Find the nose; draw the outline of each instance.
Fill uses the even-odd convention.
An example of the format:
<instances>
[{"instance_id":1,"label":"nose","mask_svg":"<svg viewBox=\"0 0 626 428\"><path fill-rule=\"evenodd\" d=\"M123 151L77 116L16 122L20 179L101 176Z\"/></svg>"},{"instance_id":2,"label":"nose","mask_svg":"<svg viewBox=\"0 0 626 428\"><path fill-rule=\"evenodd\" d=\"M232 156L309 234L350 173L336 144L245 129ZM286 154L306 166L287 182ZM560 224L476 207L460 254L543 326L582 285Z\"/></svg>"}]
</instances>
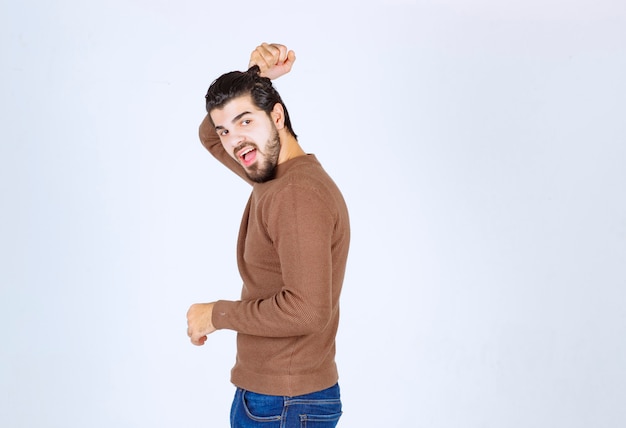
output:
<instances>
[{"instance_id":1,"label":"nose","mask_svg":"<svg viewBox=\"0 0 626 428\"><path fill-rule=\"evenodd\" d=\"M234 148L238 146L244 141L244 137L240 134L236 133L228 133L227 135L222 138L223 144L231 148Z\"/></svg>"}]
</instances>

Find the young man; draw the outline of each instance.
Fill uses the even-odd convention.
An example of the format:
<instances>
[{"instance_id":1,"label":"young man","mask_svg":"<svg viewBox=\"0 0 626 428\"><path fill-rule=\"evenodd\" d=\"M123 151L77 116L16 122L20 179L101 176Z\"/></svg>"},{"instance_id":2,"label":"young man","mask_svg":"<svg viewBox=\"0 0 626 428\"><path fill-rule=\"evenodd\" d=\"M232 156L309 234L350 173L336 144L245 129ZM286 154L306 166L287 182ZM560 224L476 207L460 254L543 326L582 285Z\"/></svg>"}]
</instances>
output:
<instances>
[{"instance_id":1,"label":"young man","mask_svg":"<svg viewBox=\"0 0 626 428\"><path fill-rule=\"evenodd\" d=\"M248 72L228 72L212 83L206 96L207 115L200 127L200 139L209 152L226 166L252 185L252 192L244 212L239 233L237 250L238 266L243 282L241 300L194 304L187 313L189 338L194 345L204 345L208 334L220 329L237 330L237 357L230 379L237 388L231 411L231 426L296 427L306 426L335 427L342 413L335 356L335 340L339 319L339 301L347 260L350 236L348 211L340 191L314 156L303 151L292 128L286 107L270 80L289 72L295 60L295 54L282 45L264 43L252 52Z\"/></svg>"}]
</instances>

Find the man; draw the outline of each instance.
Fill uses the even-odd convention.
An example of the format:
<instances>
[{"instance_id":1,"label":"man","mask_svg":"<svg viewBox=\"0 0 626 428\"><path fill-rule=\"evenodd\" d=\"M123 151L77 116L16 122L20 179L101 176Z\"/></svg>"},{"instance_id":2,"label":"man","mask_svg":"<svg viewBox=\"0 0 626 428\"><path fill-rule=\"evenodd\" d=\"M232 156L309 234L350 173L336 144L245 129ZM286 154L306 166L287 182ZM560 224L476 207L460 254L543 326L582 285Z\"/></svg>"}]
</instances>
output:
<instances>
[{"instance_id":1,"label":"man","mask_svg":"<svg viewBox=\"0 0 626 428\"><path fill-rule=\"evenodd\" d=\"M231 373L231 381L237 388L231 411L231 426L297 427L305 426L334 427L342 413L335 356L335 339L339 318L339 301L346 265L350 236L348 211L340 191L313 154L306 154L299 144L286 108L271 81L290 71L296 56L283 45L263 43L251 53L248 72L228 72L212 83L206 96L207 115L200 127L200 139L209 152L226 166L252 185L251 195L243 215L237 245L238 266L243 282L241 300L194 304L187 313L188 334L193 344L203 346L209 334L219 329L237 330L237 358Z\"/></svg>"}]
</instances>

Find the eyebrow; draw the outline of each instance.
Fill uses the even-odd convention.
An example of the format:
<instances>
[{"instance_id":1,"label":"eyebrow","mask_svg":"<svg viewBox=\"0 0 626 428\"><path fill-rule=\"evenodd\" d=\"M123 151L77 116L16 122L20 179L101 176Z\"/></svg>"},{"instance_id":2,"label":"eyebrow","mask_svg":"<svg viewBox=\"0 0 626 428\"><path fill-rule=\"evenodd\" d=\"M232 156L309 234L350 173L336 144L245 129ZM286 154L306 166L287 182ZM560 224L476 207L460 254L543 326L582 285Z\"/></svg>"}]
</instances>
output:
<instances>
[{"instance_id":1,"label":"eyebrow","mask_svg":"<svg viewBox=\"0 0 626 428\"><path fill-rule=\"evenodd\" d=\"M249 111L244 111L233 118L231 121L233 124L238 121L244 116L252 113ZM225 129L224 126L218 125L214 127L217 130Z\"/></svg>"}]
</instances>

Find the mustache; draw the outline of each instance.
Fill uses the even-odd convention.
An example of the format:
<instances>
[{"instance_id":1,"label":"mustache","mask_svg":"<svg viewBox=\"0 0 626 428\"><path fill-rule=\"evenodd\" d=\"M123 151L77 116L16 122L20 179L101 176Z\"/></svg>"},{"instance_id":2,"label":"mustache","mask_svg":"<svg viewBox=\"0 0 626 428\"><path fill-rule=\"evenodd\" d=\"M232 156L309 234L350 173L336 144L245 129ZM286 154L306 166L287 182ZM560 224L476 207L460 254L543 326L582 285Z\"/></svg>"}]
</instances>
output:
<instances>
[{"instance_id":1,"label":"mustache","mask_svg":"<svg viewBox=\"0 0 626 428\"><path fill-rule=\"evenodd\" d=\"M240 143L233 149L233 154L236 156L241 150L245 148L250 147L259 151L258 147L255 143L247 141L244 141Z\"/></svg>"}]
</instances>

